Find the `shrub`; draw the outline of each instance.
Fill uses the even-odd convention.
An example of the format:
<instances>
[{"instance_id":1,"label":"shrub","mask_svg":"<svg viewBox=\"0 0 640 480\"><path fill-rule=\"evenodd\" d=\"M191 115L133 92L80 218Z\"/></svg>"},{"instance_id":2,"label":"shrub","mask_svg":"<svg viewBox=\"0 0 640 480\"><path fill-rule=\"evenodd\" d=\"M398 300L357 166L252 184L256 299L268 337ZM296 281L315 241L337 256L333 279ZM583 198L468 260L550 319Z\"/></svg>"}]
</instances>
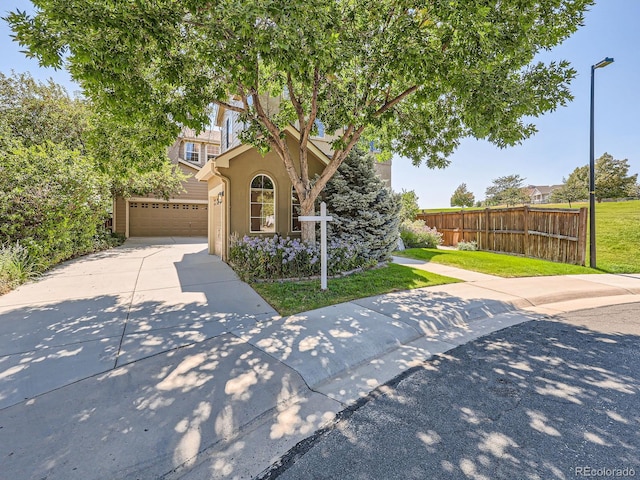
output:
<instances>
[{"instance_id":1,"label":"shrub","mask_svg":"<svg viewBox=\"0 0 640 480\"><path fill-rule=\"evenodd\" d=\"M46 267L82 253L94 251L96 239L103 224L110 198L105 179L92 169L90 161L79 153L51 143L27 148L17 145L0 152L0 241L10 243L18 242L27 249L32 258Z\"/></svg>"},{"instance_id":2,"label":"shrub","mask_svg":"<svg viewBox=\"0 0 640 480\"><path fill-rule=\"evenodd\" d=\"M478 246L476 241L466 242L462 241L457 243L457 250L464 251L476 251L478 250Z\"/></svg>"},{"instance_id":3,"label":"shrub","mask_svg":"<svg viewBox=\"0 0 640 480\"><path fill-rule=\"evenodd\" d=\"M363 258L363 262L371 261L376 263L388 259L392 251L396 249L398 240L398 228L400 220L400 197L392 192L377 175L374 168L374 157L364 153L360 148L354 148L325 187L323 192L329 214L334 218L327 226L328 238L338 239L345 244L357 245L359 253Z\"/></svg>"},{"instance_id":4,"label":"shrub","mask_svg":"<svg viewBox=\"0 0 640 480\"><path fill-rule=\"evenodd\" d=\"M232 234L229 255L229 262L239 276L244 279L274 279L295 278L316 276L320 274L320 246L318 242L310 245L305 243L298 239L283 238L277 235L270 237L253 237L245 236L241 239ZM327 245L328 265L328 274L334 275L361 267L366 264L362 259L357 248L334 239Z\"/></svg>"},{"instance_id":5,"label":"shrub","mask_svg":"<svg viewBox=\"0 0 640 480\"><path fill-rule=\"evenodd\" d=\"M14 244L8 244L0 246L0 294L6 293L17 286L38 274L40 268L34 261L27 248L17 242Z\"/></svg>"},{"instance_id":6,"label":"shrub","mask_svg":"<svg viewBox=\"0 0 640 480\"><path fill-rule=\"evenodd\" d=\"M406 248L434 248L442 243L442 234L438 232L435 228L429 228L422 220L417 220L412 222L403 222L400 227L400 235L404 243Z\"/></svg>"}]
</instances>

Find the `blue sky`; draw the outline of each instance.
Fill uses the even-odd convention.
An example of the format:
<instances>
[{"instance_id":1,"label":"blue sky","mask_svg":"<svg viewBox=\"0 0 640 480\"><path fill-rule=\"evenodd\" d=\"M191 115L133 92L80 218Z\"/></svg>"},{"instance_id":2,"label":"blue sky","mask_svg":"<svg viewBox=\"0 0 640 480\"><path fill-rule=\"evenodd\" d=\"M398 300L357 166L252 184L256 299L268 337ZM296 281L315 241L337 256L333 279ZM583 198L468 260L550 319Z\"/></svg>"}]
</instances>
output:
<instances>
[{"instance_id":1,"label":"blue sky","mask_svg":"<svg viewBox=\"0 0 640 480\"><path fill-rule=\"evenodd\" d=\"M534 120L539 132L519 146L501 150L484 141L466 138L451 158L452 164L444 170L431 170L425 167L413 167L407 159L394 158L392 187L396 190L415 190L419 197L419 205L424 208L448 207L452 192L463 181L478 199L483 199L485 190L496 177L517 173L525 178L527 184L544 185L560 183L575 167L587 164L589 157L589 108L590 66L608 56L615 58L615 63L596 71L595 133L595 146L596 158L606 151L618 159L627 158L631 166L631 173L640 173L640 29L637 24L640 17L640 0L600 0L587 12L585 25L561 45L540 57L544 60L569 60L579 74L570 87L575 100L567 106ZM18 45L11 40L9 30L4 22L0 22L0 71L8 75L12 69L17 72L29 72L36 78L42 80L52 78L72 92L77 89L66 72L40 68L36 61L26 59ZM32 10L28 0L3 0L0 10L3 14L14 9Z\"/></svg>"}]
</instances>

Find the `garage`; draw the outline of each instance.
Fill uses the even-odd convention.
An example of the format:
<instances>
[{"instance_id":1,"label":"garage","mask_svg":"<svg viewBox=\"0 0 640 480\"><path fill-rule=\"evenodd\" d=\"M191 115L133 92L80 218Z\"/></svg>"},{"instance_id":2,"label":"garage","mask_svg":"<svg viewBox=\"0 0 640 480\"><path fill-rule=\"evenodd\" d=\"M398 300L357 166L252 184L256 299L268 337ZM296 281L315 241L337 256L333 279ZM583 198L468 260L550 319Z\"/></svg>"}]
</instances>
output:
<instances>
[{"instance_id":1,"label":"garage","mask_svg":"<svg viewBox=\"0 0 640 480\"><path fill-rule=\"evenodd\" d=\"M174 203L164 202L130 201L128 210L129 230L129 236L207 236L207 203Z\"/></svg>"}]
</instances>

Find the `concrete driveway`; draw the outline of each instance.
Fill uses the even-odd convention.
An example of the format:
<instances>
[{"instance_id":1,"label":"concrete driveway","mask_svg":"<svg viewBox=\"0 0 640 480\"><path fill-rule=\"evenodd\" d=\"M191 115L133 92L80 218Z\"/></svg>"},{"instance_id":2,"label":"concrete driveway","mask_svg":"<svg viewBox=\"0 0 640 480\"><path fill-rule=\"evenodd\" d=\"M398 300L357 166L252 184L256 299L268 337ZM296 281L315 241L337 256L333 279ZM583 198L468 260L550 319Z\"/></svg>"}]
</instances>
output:
<instances>
[{"instance_id":1,"label":"concrete driveway","mask_svg":"<svg viewBox=\"0 0 640 480\"><path fill-rule=\"evenodd\" d=\"M206 238L131 238L121 247L67 262L52 270L38 281L26 285L0 298L0 409L77 381L177 347L217 336L234 328L276 315L275 311L216 256L207 255Z\"/></svg>"}]
</instances>

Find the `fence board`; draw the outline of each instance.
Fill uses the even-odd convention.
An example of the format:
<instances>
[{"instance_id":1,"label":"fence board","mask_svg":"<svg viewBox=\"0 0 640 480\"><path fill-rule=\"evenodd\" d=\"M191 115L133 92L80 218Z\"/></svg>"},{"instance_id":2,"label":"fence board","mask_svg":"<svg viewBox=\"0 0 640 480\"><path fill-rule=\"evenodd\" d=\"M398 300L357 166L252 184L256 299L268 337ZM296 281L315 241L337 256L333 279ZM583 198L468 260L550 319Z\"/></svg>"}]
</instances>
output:
<instances>
[{"instance_id":1,"label":"fence board","mask_svg":"<svg viewBox=\"0 0 640 480\"><path fill-rule=\"evenodd\" d=\"M443 245L456 246L459 241L469 242L476 241L480 250L515 254L570 264L585 265L586 253L586 241L587 209L554 209L534 208L524 207L449 212L421 213L416 217L430 227L435 228L443 235Z\"/></svg>"}]
</instances>

